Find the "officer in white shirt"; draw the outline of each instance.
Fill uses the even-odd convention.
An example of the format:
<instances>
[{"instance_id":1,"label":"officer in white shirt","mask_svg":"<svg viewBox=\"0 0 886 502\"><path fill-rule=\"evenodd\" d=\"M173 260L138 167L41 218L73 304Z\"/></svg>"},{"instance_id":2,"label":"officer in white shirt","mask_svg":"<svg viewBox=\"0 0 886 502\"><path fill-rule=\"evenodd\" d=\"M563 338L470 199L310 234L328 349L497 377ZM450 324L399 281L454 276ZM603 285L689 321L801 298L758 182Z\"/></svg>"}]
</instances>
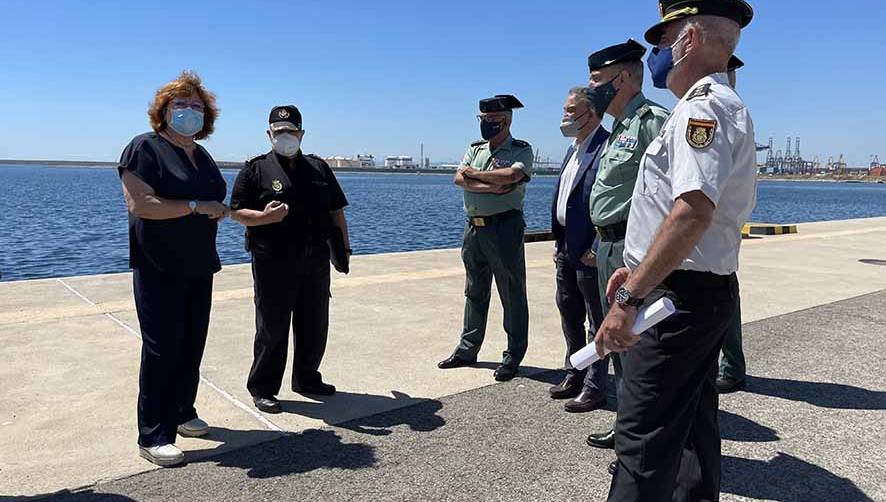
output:
<instances>
[{"instance_id":1,"label":"officer in white shirt","mask_svg":"<svg viewBox=\"0 0 886 502\"><path fill-rule=\"evenodd\" d=\"M622 352L623 380L619 388L615 444L618 462L609 494L609 501L719 500L720 474L720 438L717 418L718 396L715 384L717 360L727 326L738 304L737 268L741 229L755 205L754 129L747 107L727 82L726 65L738 42L741 28L750 23L754 10L743 0L660 0L661 22L646 32L647 41L657 46L647 60L656 87L668 87L680 100L642 158L628 221L624 257L626 267L615 272L606 289L616 300L596 337L598 353L607 350ZM663 295L673 300L677 313L640 337L630 332L639 308Z\"/></svg>"}]
</instances>

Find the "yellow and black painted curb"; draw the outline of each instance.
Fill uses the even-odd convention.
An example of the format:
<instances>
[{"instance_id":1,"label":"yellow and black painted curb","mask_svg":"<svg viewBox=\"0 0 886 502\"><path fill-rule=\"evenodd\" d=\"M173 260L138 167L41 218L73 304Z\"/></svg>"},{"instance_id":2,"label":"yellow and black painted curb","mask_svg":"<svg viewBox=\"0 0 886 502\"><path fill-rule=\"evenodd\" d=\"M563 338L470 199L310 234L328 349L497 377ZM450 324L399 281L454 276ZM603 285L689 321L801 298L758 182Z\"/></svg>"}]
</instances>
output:
<instances>
[{"instance_id":1,"label":"yellow and black painted curb","mask_svg":"<svg viewBox=\"0 0 886 502\"><path fill-rule=\"evenodd\" d=\"M742 228L742 236L747 238L753 235L779 235L794 234L798 233L797 225L781 225L771 224L749 223Z\"/></svg>"}]
</instances>

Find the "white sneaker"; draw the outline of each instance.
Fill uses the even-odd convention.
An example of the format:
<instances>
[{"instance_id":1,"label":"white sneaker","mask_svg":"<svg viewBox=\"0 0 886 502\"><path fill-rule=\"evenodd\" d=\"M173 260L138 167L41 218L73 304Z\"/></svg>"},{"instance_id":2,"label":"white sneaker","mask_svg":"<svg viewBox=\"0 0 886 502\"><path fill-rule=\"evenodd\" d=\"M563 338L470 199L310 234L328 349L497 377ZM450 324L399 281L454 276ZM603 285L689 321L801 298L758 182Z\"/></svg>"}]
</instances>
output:
<instances>
[{"instance_id":1,"label":"white sneaker","mask_svg":"<svg viewBox=\"0 0 886 502\"><path fill-rule=\"evenodd\" d=\"M184 454L178 447L173 444L166 444L152 447L139 447L139 452L140 456L153 463L160 466L167 467L178 465L184 462L185 458Z\"/></svg>"},{"instance_id":2,"label":"white sneaker","mask_svg":"<svg viewBox=\"0 0 886 502\"><path fill-rule=\"evenodd\" d=\"M198 437L205 436L209 431L209 426L206 422L199 418L196 418L178 426L177 430L178 434L184 437Z\"/></svg>"}]
</instances>

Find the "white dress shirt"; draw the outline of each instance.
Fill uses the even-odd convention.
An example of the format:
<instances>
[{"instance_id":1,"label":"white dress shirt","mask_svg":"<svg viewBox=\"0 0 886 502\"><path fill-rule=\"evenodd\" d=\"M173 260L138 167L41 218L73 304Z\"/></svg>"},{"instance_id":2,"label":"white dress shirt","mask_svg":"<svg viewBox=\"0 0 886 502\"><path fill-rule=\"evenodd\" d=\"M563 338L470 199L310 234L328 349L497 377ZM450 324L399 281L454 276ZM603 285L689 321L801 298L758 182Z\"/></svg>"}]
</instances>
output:
<instances>
[{"instance_id":1,"label":"white dress shirt","mask_svg":"<svg viewBox=\"0 0 886 502\"><path fill-rule=\"evenodd\" d=\"M590 162L593 161L592 155L587 154L586 152L590 143L596 134L600 126L598 125L579 145L576 138L573 142L573 152L563 169L557 196L557 209L556 213L558 222L565 227L566 223L566 213L568 200L574 188L575 179L579 171Z\"/></svg>"},{"instance_id":2,"label":"white dress shirt","mask_svg":"<svg viewBox=\"0 0 886 502\"><path fill-rule=\"evenodd\" d=\"M624 262L632 271L644 260L658 230L673 208L676 199L688 192L701 191L715 206L712 223L678 269L709 272L725 276L737 271L742 228L753 210L756 200L756 154L753 122L743 101L729 85L725 72L707 76L694 85L677 104L658 136L645 151L633 194L632 205L628 221L624 255Z\"/></svg>"}]
</instances>

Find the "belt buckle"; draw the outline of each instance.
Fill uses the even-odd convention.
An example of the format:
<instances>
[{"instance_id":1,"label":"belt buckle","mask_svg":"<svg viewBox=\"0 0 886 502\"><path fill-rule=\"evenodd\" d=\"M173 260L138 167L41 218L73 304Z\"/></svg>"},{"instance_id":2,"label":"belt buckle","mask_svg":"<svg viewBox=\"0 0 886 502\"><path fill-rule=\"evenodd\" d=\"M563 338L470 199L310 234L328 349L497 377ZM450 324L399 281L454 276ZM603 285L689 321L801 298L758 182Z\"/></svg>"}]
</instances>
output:
<instances>
[{"instance_id":1,"label":"belt buckle","mask_svg":"<svg viewBox=\"0 0 886 502\"><path fill-rule=\"evenodd\" d=\"M486 225L485 218L481 217L472 217L472 222L475 227L485 227Z\"/></svg>"}]
</instances>

